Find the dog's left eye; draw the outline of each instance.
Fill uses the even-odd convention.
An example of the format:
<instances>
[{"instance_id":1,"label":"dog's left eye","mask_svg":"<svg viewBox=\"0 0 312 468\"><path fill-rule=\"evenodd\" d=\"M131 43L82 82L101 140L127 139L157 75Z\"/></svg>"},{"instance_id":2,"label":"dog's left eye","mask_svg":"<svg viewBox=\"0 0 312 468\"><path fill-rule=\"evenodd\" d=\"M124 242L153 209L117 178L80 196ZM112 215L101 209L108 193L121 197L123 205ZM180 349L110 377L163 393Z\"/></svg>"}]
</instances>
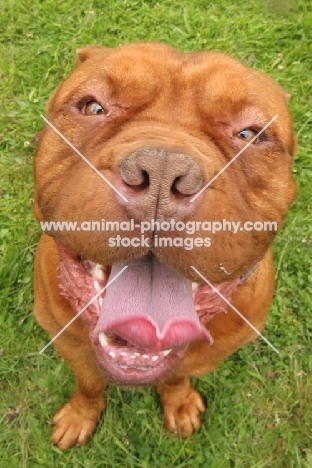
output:
<instances>
[{"instance_id":1,"label":"dog's left eye","mask_svg":"<svg viewBox=\"0 0 312 468\"><path fill-rule=\"evenodd\" d=\"M240 131L236 136L242 140L249 142L256 136L258 132L254 131L256 130L249 129L245 129L241 131Z\"/></svg>"},{"instance_id":2,"label":"dog's left eye","mask_svg":"<svg viewBox=\"0 0 312 468\"><path fill-rule=\"evenodd\" d=\"M84 114L89 116L92 115L96 115L105 114L107 113L105 109L99 103L95 101L89 101L91 102L87 102L82 110Z\"/></svg>"}]
</instances>

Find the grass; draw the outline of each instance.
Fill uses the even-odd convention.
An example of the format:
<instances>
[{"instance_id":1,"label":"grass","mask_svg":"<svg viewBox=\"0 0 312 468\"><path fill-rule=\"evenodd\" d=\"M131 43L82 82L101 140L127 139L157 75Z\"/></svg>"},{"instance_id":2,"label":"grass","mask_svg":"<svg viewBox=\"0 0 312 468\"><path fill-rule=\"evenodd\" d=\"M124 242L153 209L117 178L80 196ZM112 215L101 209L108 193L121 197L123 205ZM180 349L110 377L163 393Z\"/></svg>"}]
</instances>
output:
<instances>
[{"instance_id":1,"label":"grass","mask_svg":"<svg viewBox=\"0 0 312 468\"><path fill-rule=\"evenodd\" d=\"M271 2L218 0L211 4L202 0L158 1L116 0L75 2L71 0L60 2L33 0L4 0L0 5L1 37L0 72L1 119L0 134L1 153L0 220L1 257L0 274L1 377L0 382L0 466L12 468L59 467L221 468L312 468L312 357L311 353L312 261L311 205L312 147L311 72L312 59L311 40L312 15L309 0L294 2ZM49 444L50 422L55 410L73 392L74 377L52 347L41 357L38 352L48 340L32 316L32 271L33 257L40 232L31 212L30 200L33 195L32 164L33 147L27 143L43 125L39 115L43 111L49 94L72 67L75 59L75 49L88 43L112 46L135 41L164 41L184 50L216 49L228 53L277 79L291 95L290 106L298 135L298 150L293 172L298 184L298 197L274 246L276 265L276 292L265 334L281 352L277 356L260 340L243 348L225 361L216 372L194 382L205 398L208 406L201 431L185 441L163 431L159 402L154 389L126 390L110 387L107 393L108 408L90 445L63 453Z\"/></svg>"}]
</instances>

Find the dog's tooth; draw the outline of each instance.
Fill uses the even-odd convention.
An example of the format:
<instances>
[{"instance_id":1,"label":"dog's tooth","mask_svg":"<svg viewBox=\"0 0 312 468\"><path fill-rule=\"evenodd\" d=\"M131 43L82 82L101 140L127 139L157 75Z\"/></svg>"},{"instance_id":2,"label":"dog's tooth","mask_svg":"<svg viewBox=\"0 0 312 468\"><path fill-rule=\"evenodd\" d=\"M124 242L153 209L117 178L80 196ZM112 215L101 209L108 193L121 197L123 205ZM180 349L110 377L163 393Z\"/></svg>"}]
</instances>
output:
<instances>
[{"instance_id":1,"label":"dog's tooth","mask_svg":"<svg viewBox=\"0 0 312 468\"><path fill-rule=\"evenodd\" d=\"M116 356L116 354L112 351L110 351L109 354L112 358L115 358Z\"/></svg>"},{"instance_id":2,"label":"dog's tooth","mask_svg":"<svg viewBox=\"0 0 312 468\"><path fill-rule=\"evenodd\" d=\"M100 292L102 288L101 287L98 281L96 280L94 280L93 284L96 291L99 292Z\"/></svg>"},{"instance_id":3,"label":"dog's tooth","mask_svg":"<svg viewBox=\"0 0 312 468\"><path fill-rule=\"evenodd\" d=\"M101 308L103 304L103 298L101 297L100 298L99 296L98 301Z\"/></svg>"},{"instance_id":4,"label":"dog's tooth","mask_svg":"<svg viewBox=\"0 0 312 468\"><path fill-rule=\"evenodd\" d=\"M94 268L94 276L95 276L97 280L104 280L104 273L102 269L100 264L96 264Z\"/></svg>"},{"instance_id":5,"label":"dog's tooth","mask_svg":"<svg viewBox=\"0 0 312 468\"><path fill-rule=\"evenodd\" d=\"M172 350L173 349L168 349L166 350L165 350L162 352L165 357L169 355Z\"/></svg>"},{"instance_id":6,"label":"dog's tooth","mask_svg":"<svg viewBox=\"0 0 312 468\"><path fill-rule=\"evenodd\" d=\"M130 356L130 357L134 359L137 357L137 353L135 353Z\"/></svg>"},{"instance_id":7,"label":"dog's tooth","mask_svg":"<svg viewBox=\"0 0 312 468\"><path fill-rule=\"evenodd\" d=\"M99 334L99 338L100 344L103 346L101 347L105 347L108 343L107 344L107 339L106 335L102 332Z\"/></svg>"},{"instance_id":8,"label":"dog's tooth","mask_svg":"<svg viewBox=\"0 0 312 468\"><path fill-rule=\"evenodd\" d=\"M159 358L160 357L156 355L152 357L152 361L157 361Z\"/></svg>"},{"instance_id":9,"label":"dog's tooth","mask_svg":"<svg viewBox=\"0 0 312 468\"><path fill-rule=\"evenodd\" d=\"M123 351L123 352L120 353L121 356L126 356L127 354L127 353Z\"/></svg>"},{"instance_id":10,"label":"dog's tooth","mask_svg":"<svg viewBox=\"0 0 312 468\"><path fill-rule=\"evenodd\" d=\"M199 283L193 282L192 283L192 291L193 291L197 288L198 284Z\"/></svg>"},{"instance_id":11,"label":"dog's tooth","mask_svg":"<svg viewBox=\"0 0 312 468\"><path fill-rule=\"evenodd\" d=\"M140 353L136 352L132 353L137 357L141 356L140 355Z\"/></svg>"},{"instance_id":12,"label":"dog's tooth","mask_svg":"<svg viewBox=\"0 0 312 468\"><path fill-rule=\"evenodd\" d=\"M148 359L149 357L149 356L145 354L141 356L145 359Z\"/></svg>"}]
</instances>

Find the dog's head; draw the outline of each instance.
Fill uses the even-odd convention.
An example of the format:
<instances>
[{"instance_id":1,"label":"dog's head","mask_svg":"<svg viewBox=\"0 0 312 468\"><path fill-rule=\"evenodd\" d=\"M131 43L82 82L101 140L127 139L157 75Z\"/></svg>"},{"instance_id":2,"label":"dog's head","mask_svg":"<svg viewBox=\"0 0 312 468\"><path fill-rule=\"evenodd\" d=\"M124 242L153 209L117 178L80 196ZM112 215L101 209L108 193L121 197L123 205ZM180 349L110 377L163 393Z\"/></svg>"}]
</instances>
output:
<instances>
[{"instance_id":1,"label":"dog's head","mask_svg":"<svg viewBox=\"0 0 312 468\"><path fill-rule=\"evenodd\" d=\"M60 85L49 100L46 118L54 128L47 124L41 136L35 160L36 189L35 198L35 214L39 221L77 222L76 230L67 231L50 228L49 234L54 237L60 254L61 286L63 293L77 310L87 304L94 294L120 273L118 277L82 316L88 326L98 359L110 379L134 384L150 383L169 372L182 356L186 344L197 339L211 339L195 312L197 298L204 291L196 284L192 295L191 282L203 283L191 265L212 283L223 284L229 295L234 291L240 277L262 258L279 228L296 191L290 170L296 142L284 91L269 77L245 66L224 54L208 52L185 54L163 44L139 44L112 49L91 46L78 51L77 67ZM260 229L267 221L275 223L276 230ZM201 310L209 310L209 293ZM120 231L109 230L106 222L114 222L114 228ZM228 228L234 222L238 228Z\"/></svg>"}]
</instances>

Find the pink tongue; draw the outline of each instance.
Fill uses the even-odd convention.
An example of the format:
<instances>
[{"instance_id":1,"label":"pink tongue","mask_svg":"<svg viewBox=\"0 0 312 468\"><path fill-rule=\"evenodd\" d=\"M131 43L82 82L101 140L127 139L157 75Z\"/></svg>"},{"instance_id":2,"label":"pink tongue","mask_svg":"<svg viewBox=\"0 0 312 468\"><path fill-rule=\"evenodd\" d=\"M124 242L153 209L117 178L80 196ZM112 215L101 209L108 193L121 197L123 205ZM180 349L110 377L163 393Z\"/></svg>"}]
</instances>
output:
<instances>
[{"instance_id":1,"label":"pink tongue","mask_svg":"<svg viewBox=\"0 0 312 468\"><path fill-rule=\"evenodd\" d=\"M197 340L205 340L212 342L210 334L200 322L195 311L192 293L191 282L187 280L160 262L154 257L146 257L126 263L112 265L110 281L127 265L128 267L107 289L98 321L94 331L95 336L102 332L108 335L116 335L137 347L155 351L184 346L188 343Z\"/></svg>"}]
</instances>

